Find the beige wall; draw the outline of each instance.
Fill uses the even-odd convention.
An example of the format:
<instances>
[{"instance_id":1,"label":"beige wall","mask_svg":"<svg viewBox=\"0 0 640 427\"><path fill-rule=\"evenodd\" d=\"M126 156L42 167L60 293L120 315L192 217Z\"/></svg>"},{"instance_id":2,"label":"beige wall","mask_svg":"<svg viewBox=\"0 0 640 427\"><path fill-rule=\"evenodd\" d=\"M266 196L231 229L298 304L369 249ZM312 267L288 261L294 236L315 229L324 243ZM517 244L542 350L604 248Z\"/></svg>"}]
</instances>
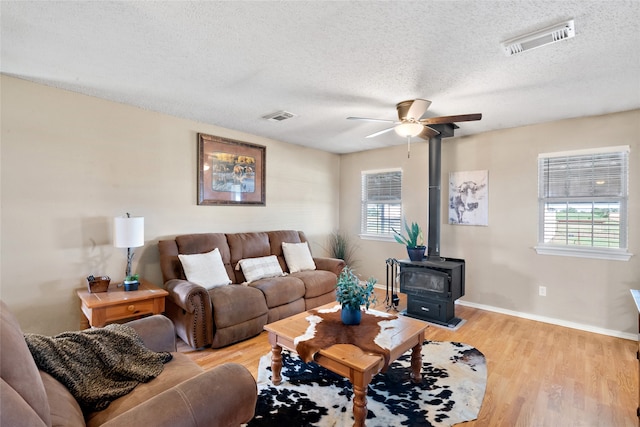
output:
<instances>
[{"instance_id":1,"label":"beige wall","mask_svg":"<svg viewBox=\"0 0 640 427\"><path fill-rule=\"evenodd\" d=\"M314 254L323 254L327 235L338 227L352 235L359 250L357 272L386 282L385 259L407 257L404 248L396 243L358 239L360 210L360 171L402 167L406 216L427 228L428 144L414 141L409 160L406 145L340 156L156 113L1 76L1 138L0 295L17 314L26 331L53 333L78 327L80 316L74 290L85 285L84 279L89 273L106 274L119 281L124 274L125 250L111 247L112 217L128 212L145 217L145 247L137 250L133 269L154 282L161 283L156 240L188 232L218 231L232 232L288 228L303 229L311 240ZM446 186L449 172L489 169L489 227L472 227L447 225L447 189L443 187L441 255L467 259L467 302L630 334L637 330L637 313L628 289L640 287L640 203L637 185L640 180L640 110L603 116L561 121L461 138L444 139L442 177ZM605 146L630 144L629 244L633 256L629 262L595 260L537 255L533 249L537 233L537 153ZM196 205L196 132L202 132L267 145L267 207L213 207ZM537 296L538 285L547 286L548 297Z\"/></svg>"},{"instance_id":2,"label":"beige wall","mask_svg":"<svg viewBox=\"0 0 640 427\"><path fill-rule=\"evenodd\" d=\"M108 274L114 281L123 279L127 250L112 248L111 237L112 217L128 212L145 217L145 246L136 250L133 270L161 285L157 248L158 239L191 232L225 232L270 230L283 228L304 230L311 241L314 254L323 255L327 235L338 227L339 156L191 121L185 120L2 76L1 81L2 138L1 143L1 270L0 295L18 316L25 332L53 333L79 327L80 315L75 289L85 286L85 277L90 274ZM196 206L196 135L198 131L266 145L267 206Z\"/></svg>"},{"instance_id":3,"label":"beige wall","mask_svg":"<svg viewBox=\"0 0 640 427\"><path fill-rule=\"evenodd\" d=\"M590 329L631 334L637 332L637 312L628 289L640 287L640 203L638 184L640 180L640 110L602 116L560 121L487 133L468 137L444 139L442 147L442 205L441 256L465 258L467 265L465 301L527 316L556 319L561 323L583 325ZM533 249L537 242L537 153L619 145L630 145L629 249L634 255L628 262L539 255ZM404 209L409 220L417 220L426 230L428 147L426 143L412 144L412 159L406 159L406 146L344 155L341 163L340 226L355 237L359 231L360 170L402 167L404 172L403 185ZM449 172L489 170L489 227L449 225L447 207ZM398 243L357 240L361 250L359 270L363 275L374 275L382 283L386 282L385 260L389 257L406 258L405 250ZM547 286L547 297L538 296L539 285Z\"/></svg>"}]
</instances>

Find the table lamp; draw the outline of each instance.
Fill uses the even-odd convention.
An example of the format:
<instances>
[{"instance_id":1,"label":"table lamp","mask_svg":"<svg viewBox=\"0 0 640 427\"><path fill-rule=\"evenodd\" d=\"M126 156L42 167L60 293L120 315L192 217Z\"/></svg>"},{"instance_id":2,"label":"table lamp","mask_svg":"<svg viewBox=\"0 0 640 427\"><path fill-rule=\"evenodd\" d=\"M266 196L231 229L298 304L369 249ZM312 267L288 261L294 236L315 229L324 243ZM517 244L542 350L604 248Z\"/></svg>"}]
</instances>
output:
<instances>
[{"instance_id":1,"label":"table lamp","mask_svg":"<svg viewBox=\"0 0 640 427\"><path fill-rule=\"evenodd\" d=\"M113 241L116 248L127 248L127 264L125 281L128 280L131 275L131 265L134 255L132 248L144 246L144 217L131 217L128 212L126 216L116 217L114 219Z\"/></svg>"}]
</instances>

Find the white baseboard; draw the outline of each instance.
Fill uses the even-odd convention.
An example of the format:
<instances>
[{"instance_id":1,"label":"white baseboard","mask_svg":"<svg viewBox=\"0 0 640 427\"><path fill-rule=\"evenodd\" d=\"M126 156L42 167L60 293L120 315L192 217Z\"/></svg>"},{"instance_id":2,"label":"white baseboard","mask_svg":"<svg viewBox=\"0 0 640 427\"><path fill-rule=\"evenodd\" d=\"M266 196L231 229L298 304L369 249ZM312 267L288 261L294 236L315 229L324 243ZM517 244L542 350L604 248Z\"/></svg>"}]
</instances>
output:
<instances>
[{"instance_id":1,"label":"white baseboard","mask_svg":"<svg viewBox=\"0 0 640 427\"><path fill-rule=\"evenodd\" d=\"M598 334L636 341L638 340L638 334L630 333L602 328L592 326L544 316L510 310L492 306L465 301L458 299L456 304L512 316L551 324L570 328ZM378 289L386 290L386 286L378 283L374 287ZM398 287L395 292L399 292Z\"/></svg>"},{"instance_id":2,"label":"white baseboard","mask_svg":"<svg viewBox=\"0 0 640 427\"><path fill-rule=\"evenodd\" d=\"M598 334L636 341L638 340L638 334L636 334L596 327L589 325L582 324L544 316L510 310L492 306L470 302L462 300L457 300L456 304L480 309L517 317L551 324L570 328Z\"/></svg>"}]
</instances>

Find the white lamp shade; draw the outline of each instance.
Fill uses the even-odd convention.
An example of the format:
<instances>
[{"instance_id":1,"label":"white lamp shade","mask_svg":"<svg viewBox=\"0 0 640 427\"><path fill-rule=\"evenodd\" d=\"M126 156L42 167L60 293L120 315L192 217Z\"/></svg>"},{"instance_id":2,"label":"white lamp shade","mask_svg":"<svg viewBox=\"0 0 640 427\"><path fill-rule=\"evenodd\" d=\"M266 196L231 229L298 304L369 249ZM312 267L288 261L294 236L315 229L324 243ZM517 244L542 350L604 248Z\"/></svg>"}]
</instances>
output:
<instances>
[{"instance_id":1,"label":"white lamp shade","mask_svg":"<svg viewBox=\"0 0 640 427\"><path fill-rule=\"evenodd\" d=\"M397 134L404 137L411 136L413 137L421 133L424 127L421 123L408 122L397 125L394 129Z\"/></svg>"},{"instance_id":2,"label":"white lamp shade","mask_svg":"<svg viewBox=\"0 0 640 427\"><path fill-rule=\"evenodd\" d=\"M113 242L114 246L120 248L126 248L139 247L144 245L144 217L114 217Z\"/></svg>"}]
</instances>

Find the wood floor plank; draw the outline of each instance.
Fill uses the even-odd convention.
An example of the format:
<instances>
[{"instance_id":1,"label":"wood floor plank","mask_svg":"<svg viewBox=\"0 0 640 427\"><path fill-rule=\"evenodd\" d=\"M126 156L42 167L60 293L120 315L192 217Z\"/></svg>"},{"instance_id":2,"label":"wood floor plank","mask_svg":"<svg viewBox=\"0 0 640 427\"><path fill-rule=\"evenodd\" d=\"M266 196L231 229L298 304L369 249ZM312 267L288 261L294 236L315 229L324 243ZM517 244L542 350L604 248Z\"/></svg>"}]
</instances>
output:
<instances>
[{"instance_id":1,"label":"wood floor plank","mask_svg":"<svg viewBox=\"0 0 640 427\"><path fill-rule=\"evenodd\" d=\"M426 330L426 340L462 342L474 346L484 354L487 360L488 376L486 394L477 420L463 424L466 427L503 426L544 427L569 426L602 427L630 427L639 425L636 411L638 400L637 342L553 325L464 306L456 306L456 316L467 321L456 331L432 325ZM193 350L180 340L178 350L186 354L206 370L225 363L234 362L244 365L257 378L259 358L271 350L265 331L258 336L222 349ZM406 295L400 294L399 310L406 308ZM375 309L386 310L381 302ZM384 295L379 295L379 301L384 301Z\"/></svg>"}]
</instances>

